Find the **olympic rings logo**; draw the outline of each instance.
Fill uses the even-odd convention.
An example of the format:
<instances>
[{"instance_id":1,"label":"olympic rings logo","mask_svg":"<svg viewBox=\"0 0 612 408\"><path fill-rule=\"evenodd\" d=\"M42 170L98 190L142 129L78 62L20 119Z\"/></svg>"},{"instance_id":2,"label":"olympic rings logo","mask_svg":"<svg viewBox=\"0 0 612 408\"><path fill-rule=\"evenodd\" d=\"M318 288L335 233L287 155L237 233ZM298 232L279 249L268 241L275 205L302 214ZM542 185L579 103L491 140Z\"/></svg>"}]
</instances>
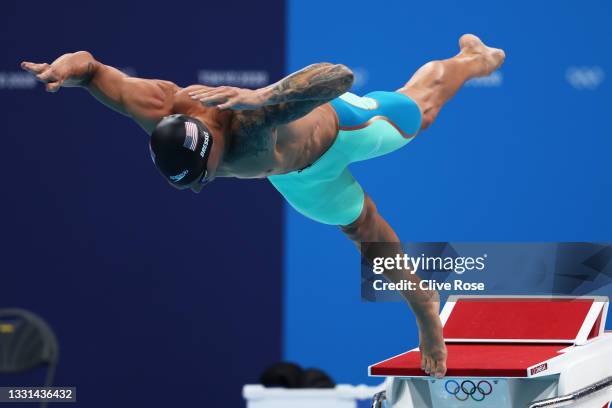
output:
<instances>
[{"instance_id":1,"label":"olympic rings logo","mask_svg":"<svg viewBox=\"0 0 612 408\"><path fill-rule=\"evenodd\" d=\"M445 384L445 390L459 401L465 401L470 398L479 402L484 400L486 396L490 395L493 391L493 387L491 383L485 380L482 380L477 383L470 380L465 380L460 383L455 380L447 380Z\"/></svg>"}]
</instances>

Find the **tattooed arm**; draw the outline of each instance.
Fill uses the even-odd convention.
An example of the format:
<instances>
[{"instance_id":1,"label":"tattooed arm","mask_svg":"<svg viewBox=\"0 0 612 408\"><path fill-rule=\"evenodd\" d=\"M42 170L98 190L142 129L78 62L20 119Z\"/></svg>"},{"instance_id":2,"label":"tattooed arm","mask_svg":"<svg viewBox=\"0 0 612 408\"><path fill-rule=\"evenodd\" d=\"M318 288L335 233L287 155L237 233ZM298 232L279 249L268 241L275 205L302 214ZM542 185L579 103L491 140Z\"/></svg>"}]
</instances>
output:
<instances>
[{"instance_id":1,"label":"tattooed arm","mask_svg":"<svg viewBox=\"0 0 612 408\"><path fill-rule=\"evenodd\" d=\"M327 102L346 92L352 85L354 77L352 71L346 66L339 64L320 63L311 65L299 71L292 74L273 85L263 88L259 91L263 100L263 105L277 105L281 103L297 102L302 101L319 101L321 104Z\"/></svg>"},{"instance_id":2,"label":"tattooed arm","mask_svg":"<svg viewBox=\"0 0 612 408\"><path fill-rule=\"evenodd\" d=\"M56 92L62 87L84 87L98 100L110 108L132 118L150 133L158 121L163 117L172 113L174 93L180 88L169 81L151 80L130 77L110 66L99 63L89 52L80 51L62 55L51 64L24 62L21 65L23 69L35 75L38 80L46 84L47 91Z\"/></svg>"},{"instance_id":3,"label":"tattooed arm","mask_svg":"<svg viewBox=\"0 0 612 408\"><path fill-rule=\"evenodd\" d=\"M319 63L311 65L286 77L277 83L261 89L253 90L230 87L222 87L196 91L190 94L192 98L198 100L206 106L216 106L220 109L227 109L256 111L261 109L260 113L265 113L265 123L273 125L277 125L290 122L305 115L318 106L326 103L344 93L350 88L353 82L353 72L345 66L340 64Z\"/></svg>"}]
</instances>

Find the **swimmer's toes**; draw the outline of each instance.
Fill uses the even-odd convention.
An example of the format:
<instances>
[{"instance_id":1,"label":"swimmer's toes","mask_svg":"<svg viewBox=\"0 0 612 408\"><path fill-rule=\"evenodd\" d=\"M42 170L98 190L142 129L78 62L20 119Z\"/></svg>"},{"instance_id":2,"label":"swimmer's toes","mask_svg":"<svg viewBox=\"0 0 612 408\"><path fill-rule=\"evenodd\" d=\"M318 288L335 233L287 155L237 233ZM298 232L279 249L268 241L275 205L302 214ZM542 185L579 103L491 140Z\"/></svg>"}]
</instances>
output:
<instances>
[{"instance_id":1,"label":"swimmer's toes","mask_svg":"<svg viewBox=\"0 0 612 408\"><path fill-rule=\"evenodd\" d=\"M436 360L436 368L434 373L435 377L439 379L444 377L447 371L446 363L446 359Z\"/></svg>"},{"instance_id":2,"label":"swimmer's toes","mask_svg":"<svg viewBox=\"0 0 612 408\"><path fill-rule=\"evenodd\" d=\"M459 42L459 46L461 50L466 50L470 49L474 50L478 50L486 47L480 38L472 34L465 34L460 37Z\"/></svg>"},{"instance_id":3,"label":"swimmer's toes","mask_svg":"<svg viewBox=\"0 0 612 408\"><path fill-rule=\"evenodd\" d=\"M429 356L425 355L423 355L422 360L422 368L425 373L429 374L431 371L431 360Z\"/></svg>"},{"instance_id":4,"label":"swimmer's toes","mask_svg":"<svg viewBox=\"0 0 612 408\"><path fill-rule=\"evenodd\" d=\"M500 67L503 63L505 59L505 52L501 49L490 47L484 44L480 38L472 34L465 34L460 38L459 43L461 53L465 55L478 56L483 59L484 65L484 69L481 75L488 75Z\"/></svg>"}]
</instances>

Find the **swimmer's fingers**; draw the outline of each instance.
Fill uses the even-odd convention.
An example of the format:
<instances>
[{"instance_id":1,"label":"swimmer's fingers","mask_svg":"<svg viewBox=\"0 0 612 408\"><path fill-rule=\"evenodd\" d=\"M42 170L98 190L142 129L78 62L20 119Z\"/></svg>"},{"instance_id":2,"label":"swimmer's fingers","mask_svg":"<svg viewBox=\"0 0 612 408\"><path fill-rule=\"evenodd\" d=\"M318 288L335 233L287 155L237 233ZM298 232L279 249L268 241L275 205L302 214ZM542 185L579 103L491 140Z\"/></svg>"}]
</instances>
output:
<instances>
[{"instance_id":1,"label":"swimmer's fingers","mask_svg":"<svg viewBox=\"0 0 612 408\"><path fill-rule=\"evenodd\" d=\"M220 89L206 93L206 94L198 98L203 105L208 106L213 106L226 103L227 102L238 95L238 91L233 88L228 88L226 89Z\"/></svg>"},{"instance_id":2,"label":"swimmer's fingers","mask_svg":"<svg viewBox=\"0 0 612 408\"><path fill-rule=\"evenodd\" d=\"M28 62L24 62L20 65L23 69L35 75L36 79L44 83L56 82L59 78L54 69L52 69L50 65L45 63L39 64Z\"/></svg>"},{"instance_id":3,"label":"swimmer's fingers","mask_svg":"<svg viewBox=\"0 0 612 408\"><path fill-rule=\"evenodd\" d=\"M57 92L62 86L64 81L60 79L56 72L52 69L50 65L46 63L36 63L25 61L21 63L21 68L34 75L38 81L42 82L46 84L46 90L53 93Z\"/></svg>"},{"instance_id":4,"label":"swimmer's fingers","mask_svg":"<svg viewBox=\"0 0 612 408\"><path fill-rule=\"evenodd\" d=\"M36 76L37 79L42 82L46 83L50 83L59 81L59 76L52 68L48 68L41 73L37 75Z\"/></svg>"},{"instance_id":5,"label":"swimmer's fingers","mask_svg":"<svg viewBox=\"0 0 612 408\"><path fill-rule=\"evenodd\" d=\"M257 90L245 89L235 87L224 86L212 89L193 91L189 93L192 99L200 101L203 105L208 107L215 106L222 110L228 109L241 110L250 110L255 109L263 105L265 101Z\"/></svg>"},{"instance_id":6,"label":"swimmer's fingers","mask_svg":"<svg viewBox=\"0 0 612 408\"><path fill-rule=\"evenodd\" d=\"M37 75L43 72L48 69L50 65L46 63L36 63L25 61L24 60L21 64L21 68L32 74Z\"/></svg>"},{"instance_id":7,"label":"swimmer's fingers","mask_svg":"<svg viewBox=\"0 0 612 408\"><path fill-rule=\"evenodd\" d=\"M33 74L37 74L41 72L41 68L39 68L39 66L44 64L38 64L31 62L27 61L23 61L20 65L21 68L26 71Z\"/></svg>"},{"instance_id":8,"label":"swimmer's fingers","mask_svg":"<svg viewBox=\"0 0 612 408\"><path fill-rule=\"evenodd\" d=\"M203 96L207 93L211 91L216 89L216 88L203 85L197 85L197 88L196 88L188 93L189 96L194 100L201 96Z\"/></svg>"},{"instance_id":9,"label":"swimmer's fingers","mask_svg":"<svg viewBox=\"0 0 612 408\"><path fill-rule=\"evenodd\" d=\"M192 99L198 99L218 90L218 88L210 88L208 89L199 89L195 91L190 92L189 95Z\"/></svg>"},{"instance_id":10,"label":"swimmer's fingers","mask_svg":"<svg viewBox=\"0 0 612 408\"><path fill-rule=\"evenodd\" d=\"M222 103L224 103L228 100L228 96L222 94L219 94L215 95L204 97L198 100L205 106L213 106L218 105Z\"/></svg>"},{"instance_id":11,"label":"swimmer's fingers","mask_svg":"<svg viewBox=\"0 0 612 408\"><path fill-rule=\"evenodd\" d=\"M198 100L205 106L215 106L226 102L238 95L238 88L224 86L210 90L197 91L191 94L192 99Z\"/></svg>"},{"instance_id":12,"label":"swimmer's fingers","mask_svg":"<svg viewBox=\"0 0 612 408\"><path fill-rule=\"evenodd\" d=\"M206 106L217 106L221 108L221 106L231 107L235 103L235 99L237 96L237 92L227 91L213 95L204 97L200 99L200 102Z\"/></svg>"},{"instance_id":13,"label":"swimmer's fingers","mask_svg":"<svg viewBox=\"0 0 612 408\"><path fill-rule=\"evenodd\" d=\"M246 108L246 106L243 107L240 103L240 99L238 98L231 98L233 99L228 99L225 103L217 105L217 108L221 110L232 109L237 110L241 110Z\"/></svg>"},{"instance_id":14,"label":"swimmer's fingers","mask_svg":"<svg viewBox=\"0 0 612 408\"><path fill-rule=\"evenodd\" d=\"M46 91L49 92L54 93L58 91L61 87L63 83L63 81L57 81L55 82L51 82L46 84Z\"/></svg>"},{"instance_id":15,"label":"swimmer's fingers","mask_svg":"<svg viewBox=\"0 0 612 408\"><path fill-rule=\"evenodd\" d=\"M208 87L205 87L189 92L189 96L193 99L199 99L203 97L209 96L220 93L225 92L226 92L232 87L223 86L221 87L216 87L212 88Z\"/></svg>"},{"instance_id":16,"label":"swimmer's fingers","mask_svg":"<svg viewBox=\"0 0 612 408\"><path fill-rule=\"evenodd\" d=\"M55 73L53 69L49 69L41 74L37 75L37 78L42 82L46 84L46 91L53 93L57 92L62 86L64 83L64 79L59 74Z\"/></svg>"},{"instance_id":17,"label":"swimmer's fingers","mask_svg":"<svg viewBox=\"0 0 612 408\"><path fill-rule=\"evenodd\" d=\"M248 95L238 93L235 97L228 98L226 102L217 105L217 108L221 110L231 109L234 110L253 110L258 108L262 106L261 102L254 98L249 98Z\"/></svg>"}]
</instances>

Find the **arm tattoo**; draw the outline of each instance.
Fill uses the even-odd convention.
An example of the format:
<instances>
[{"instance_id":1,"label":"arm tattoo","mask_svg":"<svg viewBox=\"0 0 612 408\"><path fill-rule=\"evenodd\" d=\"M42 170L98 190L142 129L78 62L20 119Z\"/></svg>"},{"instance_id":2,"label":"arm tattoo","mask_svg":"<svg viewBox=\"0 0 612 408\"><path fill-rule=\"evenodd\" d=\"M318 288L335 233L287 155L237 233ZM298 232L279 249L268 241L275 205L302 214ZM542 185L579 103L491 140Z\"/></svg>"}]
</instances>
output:
<instances>
[{"instance_id":1,"label":"arm tattoo","mask_svg":"<svg viewBox=\"0 0 612 408\"><path fill-rule=\"evenodd\" d=\"M337 65L326 63L320 63L311 65L297 72L266 88L267 94L266 106L262 107L259 111L263 113L265 119L263 122L268 126L274 126L291 122L304 116L317 107L328 102L346 92L350 89L354 79L352 71L344 65Z\"/></svg>"},{"instance_id":2,"label":"arm tattoo","mask_svg":"<svg viewBox=\"0 0 612 408\"><path fill-rule=\"evenodd\" d=\"M311 65L299 71L264 89L266 96L265 106L253 111L244 111L236 113L232 130L235 136L236 148L232 151L238 156L247 152L256 155L269 151L274 143L270 135L272 128L301 118L317 107L326 103L344 93L350 88L353 82L353 74L350 69L343 65L337 65L326 63L320 63Z\"/></svg>"},{"instance_id":3,"label":"arm tattoo","mask_svg":"<svg viewBox=\"0 0 612 408\"><path fill-rule=\"evenodd\" d=\"M319 63L307 67L297 72L292 74L273 85L269 87L270 95L266 104L269 105L275 105L281 103L313 100L320 101L328 101L335 98L348 90L353 82L353 74L350 69L343 65L336 65L325 63Z\"/></svg>"}]
</instances>

